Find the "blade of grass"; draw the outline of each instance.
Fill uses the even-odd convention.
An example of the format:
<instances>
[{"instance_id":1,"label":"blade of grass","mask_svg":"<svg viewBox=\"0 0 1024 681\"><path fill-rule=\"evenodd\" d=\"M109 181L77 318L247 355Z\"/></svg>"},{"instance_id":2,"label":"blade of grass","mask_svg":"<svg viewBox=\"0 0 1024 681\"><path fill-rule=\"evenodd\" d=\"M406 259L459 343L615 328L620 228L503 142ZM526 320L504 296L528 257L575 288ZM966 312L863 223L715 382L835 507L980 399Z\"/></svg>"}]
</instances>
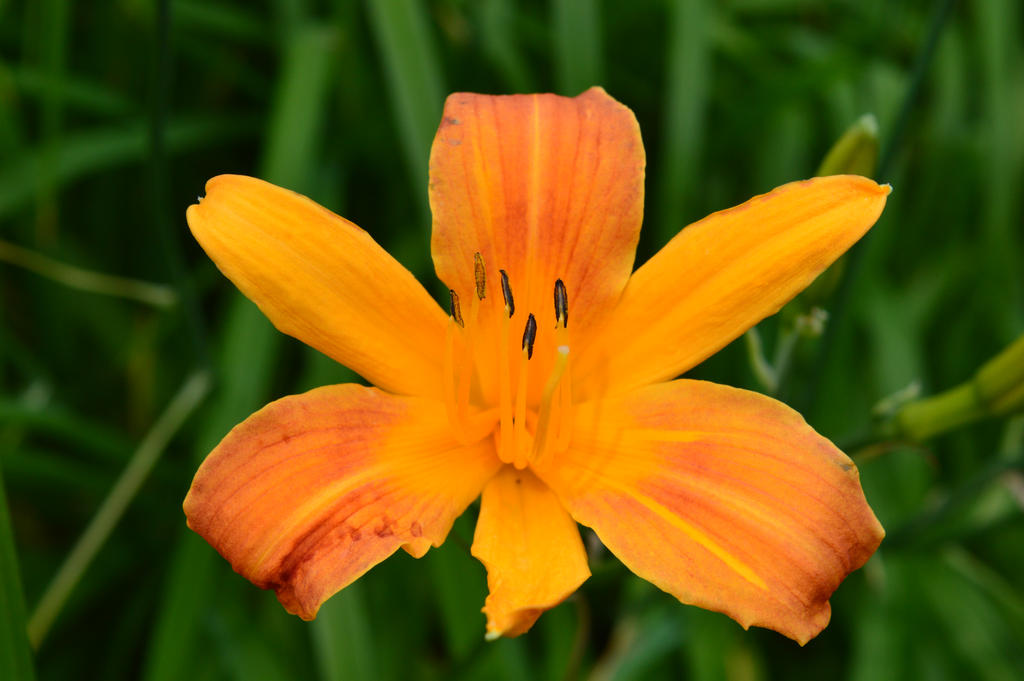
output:
<instances>
[{"instance_id":1,"label":"blade of grass","mask_svg":"<svg viewBox=\"0 0 1024 681\"><path fill-rule=\"evenodd\" d=\"M39 243L52 243L57 237L57 211L56 196L58 184L57 172L58 160L58 151L61 145L63 116L63 99L55 92L51 92L41 100L41 145L42 153L36 187L37 215L36 238ZM70 3L65 0L44 0L38 4L41 22L34 46L40 51L39 58L41 67L48 76L61 80L65 69L69 25Z\"/></svg>"},{"instance_id":2,"label":"blade of grass","mask_svg":"<svg viewBox=\"0 0 1024 681\"><path fill-rule=\"evenodd\" d=\"M18 68L11 72L13 83L18 89L20 95L44 99L55 98L70 108L93 114L107 116L120 116L137 112L135 105L127 98L101 84L89 81L81 77L59 77L38 69L28 68Z\"/></svg>"},{"instance_id":3,"label":"blade of grass","mask_svg":"<svg viewBox=\"0 0 1024 681\"><path fill-rule=\"evenodd\" d=\"M432 139L440 118L444 91L435 46L422 4L413 0L394 0L386 2L367 0L365 5L380 57L384 64L389 91L405 154L414 195L423 197L420 203L424 224L428 223L429 211L423 189Z\"/></svg>"},{"instance_id":4,"label":"blade of grass","mask_svg":"<svg viewBox=\"0 0 1024 681\"><path fill-rule=\"evenodd\" d=\"M448 539L443 546L430 551L422 560L430 571L434 591L444 628L443 635L451 658L460 663L470 658L483 640L484 630L484 618L477 614L486 593L484 572L478 562L470 554L468 546L461 538L473 536L473 520L464 514L457 519Z\"/></svg>"},{"instance_id":5,"label":"blade of grass","mask_svg":"<svg viewBox=\"0 0 1024 681\"><path fill-rule=\"evenodd\" d=\"M311 624L314 652L316 656L321 678L325 681L373 681L379 678L373 654L374 640L364 601L362 585L358 582L348 586L322 605L315 621Z\"/></svg>"},{"instance_id":6,"label":"blade of grass","mask_svg":"<svg viewBox=\"0 0 1024 681\"><path fill-rule=\"evenodd\" d=\"M670 6L667 80L665 88L663 131L662 166L659 172L659 224L664 241L673 236L689 221L686 206L696 187L696 170L702 148L711 77L710 10L704 0L675 0Z\"/></svg>"},{"instance_id":7,"label":"blade of grass","mask_svg":"<svg viewBox=\"0 0 1024 681\"><path fill-rule=\"evenodd\" d=\"M209 376L203 371L189 376L156 422L143 439L116 483L41 597L29 620L29 637L34 649L39 647L74 587L114 529L173 436L208 393L210 385Z\"/></svg>"},{"instance_id":8,"label":"blade of grass","mask_svg":"<svg viewBox=\"0 0 1024 681\"><path fill-rule=\"evenodd\" d=\"M602 84L603 72L600 15L600 10L596 0L555 0L551 3L556 81L558 94L574 96L592 86Z\"/></svg>"},{"instance_id":9,"label":"blade of grass","mask_svg":"<svg viewBox=\"0 0 1024 681\"><path fill-rule=\"evenodd\" d=\"M56 154L54 173L55 187L60 187L82 177L127 163L143 160L149 151L148 140L149 130L147 121L139 120L112 127L87 131L65 136ZM256 119L246 115L222 115L218 116L182 117L167 123L166 148L169 153L180 153L215 144L229 143L252 134L256 127ZM19 158L10 160L0 172L0 218L6 217L32 200L39 190L41 168L44 164L45 150L35 149Z\"/></svg>"},{"instance_id":10,"label":"blade of grass","mask_svg":"<svg viewBox=\"0 0 1024 681\"><path fill-rule=\"evenodd\" d=\"M207 334L191 280L187 277L180 237L170 217L172 213L168 204L169 187L167 153L167 126L173 62L170 37L171 14L170 0L158 0L156 8L155 37L151 70L151 88L149 96L149 157L148 161L151 220L155 227L170 279L173 283L180 297L185 325L191 342L194 360L199 367L209 369L210 361Z\"/></svg>"},{"instance_id":11,"label":"blade of grass","mask_svg":"<svg viewBox=\"0 0 1024 681\"><path fill-rule=\"evenodd\" d=\"M16 681L32 681L35 677L31 651L27 634L25 609L20 579L20 573L7 504L2 471L0 469L0 678Z\"/></svg>"},{"instance_id":12,"label":"blade of grass","mask_svg":"<svg viewBox=\"0 0 1024 681\"><path fill-rule=\"evenodd\" d=\"M284 33L285 44L281 45L281 62L259 175L300 192L313 177L314 157L322 150L324 91L331 83L327 63L331 61L333 42L320 26L305 25L294 18L279 17L279 23L293 27ZM264 404L277 363L282 337L252 303L237 294L232 300L217 363L219 381L217 398L210 407L196 446L196 466L231 428ZM190 675L203 643L196 626L213 596L220 557L199 537L184 527L164 590L164 594L149 647L143 678L147 681L176 681ZM308 48L295 44L313 36ZM291 11L281 7L280 13Z\"/></svg>"},{"instance_id":13,"label":"blade of grass","mask_svg":"<svg viewBox=\"0 0 1024 681\"><path fill-rule=\"evenodd\" d=\"M263 622L253 622L251 610L244 599L222 599L222 606L208 619L208 628L214 643L214 649L221 662L226 677L232 681L291 681L297 678L306 678L306 674L297 673L298 664L291 661L274 646L266 645Z\"/></svg>"},{"instance_id":14,"label":"blade of grass","mask_svg":"<svg viewBox=\"0 0 1024 681\"><path fill-rule=\"evenodd\" d=\"M272 33L268 24L261 20L259 16L243 6L234 6L218 3L202 2L191 0L175 0L173 10L173 20L176 28L188 31L195 29L200 32L208 31L219 39L261 45L271 43Z\"/></svg>"},{"instance_id":15,"label":"blade of grass","mask_svg":"<svg viewBox=\"0 0 1024 681\"><path fill-rule=\"evenodd\" d=\"M131 443L119 434L108 430L57 405L46 405L41 408L31 404L26 404L24 400L0 398L0 421L7 427L37 430L71 445L79 451L88 451L107 461L122 461L131 451Z\"/></svg>"},{"instance_id":16,"label":"blade of grass","mask_svg":"<svg viewBox=\"0 0 1024 681\"><path fill-rule=\"evenodd\" d=\"M263 170L268 181L295 187L309 188L313 182L314 165L310 162L322 141L327 99L338 44L337 33L331 25L307 24L296 27L285 41L279 84L270 117L270 129L288 132L269 136L264 152Z\"/></svg>"},{"instance_id":17,"label":"blade of grass","mask_svg":"<svg viewBox=\"0 0 1024 681\"><path fill-rule=\"evenodd\" d=\"M531 85L532 79L521 52L515 44L515 9L508 0L483 0L477 6L481 35L481 48L499 71L512 92L526 93L534 89Z\"/></svg>"},{"instance_id":18,"label":"blade of grass","mask_svg":"<svg viewBox=\"0 0 1024 681\"><path fill-rule=\"evenodd\" d=\"M196 466L229 430L261 405L268 390L282 338L254 305L237 293L232 300L225 324L226 332L218 359L219 379L216 396L204 411L205 419L196 442L194 459ZM182 523L182 533L171 560L171 565L150 643L143 676L146 681L176 681L188 677L198 655L199 638L196 623L201 619L213 593L218 554L204 541Z\"/></svg>"},{"instance_id":19,"label":"blade of grass","mask_svg":"<svg viewBox=\"0 0 1024 681\"><path fill-rule=\"evenodd\" d=\"M1019 75L1014 67L1015 57L1012 50L1020 44L1020 3L1003 0L990 0L974 7L978 34L977 44L981 46L981 77L983 85L984 149L982 156L985 160L980 169L984 191L980 201L980 224L987 246L986 278L990 295L986 296L993 318L1000 320L1004 337L1012 337L1020 329L1022 300L1020 245L1020 222L1014 219L1014 208L1020 197L1022 158L1019 129L1022 114L1019 101L1015 102L1013 86ZM998 314L1005 309L1018 310L1016 315Z\"/></svg>"}]
</instances>

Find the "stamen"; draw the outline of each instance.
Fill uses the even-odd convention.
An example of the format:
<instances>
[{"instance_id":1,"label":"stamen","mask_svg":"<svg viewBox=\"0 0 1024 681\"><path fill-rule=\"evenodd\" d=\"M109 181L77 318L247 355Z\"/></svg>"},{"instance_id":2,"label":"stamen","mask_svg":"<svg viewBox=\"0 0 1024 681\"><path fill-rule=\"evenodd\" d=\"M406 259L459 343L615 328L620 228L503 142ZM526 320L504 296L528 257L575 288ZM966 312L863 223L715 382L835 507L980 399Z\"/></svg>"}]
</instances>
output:
<instances>
[{"instance_id":1,"label":"stamen","mask_svg":"<svg viewBox=\"0 0 1024 681\"><path fill-rule=\"evenodd\" d=\"M446 328L444 358L443 356L444 398L445 408L449 426L454 436L458 439L462 430L459 418L456 400L456 381L454 364L455 338L457 321L454 314L457 309L457 297L452 290L453 313L449 318Z\"/></svg>"},{"instance_id":2,"label":"stamen","mask_svg":"<svg viewBox=\"0 0 1024 681\"><path fill-rule=\"evenodd\" d=\"M468 321L464 328L465 350L461 358L457 398L460 418L465 420L468 408L471 380L474 374L475 366L475 343L477 322L479 311L480 301L479 297L472 297L471 302Z\"/></svg>"},{"instance_id":3,"label":"stamen","mask_svg":"<svg viewBox=\"0 0 1024 681\"><path fill-rule=\"evenodd\" d=\"M522 343L522 350L526 353L527 359L532 359L534 344L536 339L537 327L536 321L534 315L530 312L525 328Z\"/></svg>"},{"instance_id":4,"label":"stamen","mask_svg":"<svg viewBox=\"0 0 1024 681\"><path fill-rule=\"evenodd\" d=\"M450 299L450 316L446 327L445 350L442 369L444 377L444 397L446 413L452 433L459 443L465 445L475 441L467 429L468 417L469 388L474 368L474 361L472 336L463 319L458 295L453 289L449 289ZM457 327L463 339L463 349L458 374L455 367L455 347ZM470 314L470 328L475 324L479 302L475 297L472 302Z\"/></svg>"},{"instance_id":5,"label":"stamen","mask_svg":"<svg viewBox=\"0 0 1024 681\"><path fill-rule=\"evenodd\" d=\"M511 370L509 361L510 301L511 295L508 285L507 275L502 269L502 290L510 292L505 296L506 303L502 317L502 324L499 345L499 401L500 425L499 458L505 463L512 463L515 457L513 431L513 413L511 391Z\"/></svg>"},{"instance_id":6,"label":"stamen","mask_svg":"<svg viewBox=\"0 0 1024 681\"><path fill-rule=\"evenodd\" d=\"M454 317L449 317L446 328L445 349L443 362L444 387L444 401L446 413L452 435L458 443L465 446L481 440L493 431L496 415L494 409L478 412L470 417L460 411L456 398L456 380L454 364L455 340L458 328Z\"/></svg>"},{"instance_id":7,"label":"stamen","mask_svg":"<svg viewBox=\"0 0 1024 681\"><path fill-rule=\"evenodd\" d=\"M449 289L450 299L450 318L461 327L464 327L464 322L461 313L458 294L453 289Z\"/></svg>"},{"instance_id":8,"label":"stamen","mask_svg":"<svg viewBox=\"0 0 1024 681\"><path fill-rule=\"evenodd\" d=\"M560 369L556 365L556 371L566 372L567 376L563 381L560 373L558 386L554 399L553 409L557 408L557 417L554 421L557 425L557 431L555 435L554 448L556 452L562 452L567 448L570 442L572 433L572 393L571 360L568 356L569 338L567 327L568 317L568 302L566 289L562 280L558 279L555 284L554 291L554 299L556 319L555 339L559 348L566 348L565 367ZM546 453L546 449L538 449L538 455L542 456ZM544 446L548 445L545 440Z\"/></svg>"},{"instance_id":9,"label":"stamen","mask_svg":"<svg viewBox=\"0 0 1024 681\"><path fill-rule=\"evenodd\" d=\"M560 383L558 401L558 431L555 442L554 449L556 453L564 452L570 444L573 428L572 375L570 358L567 362L566 371L567 377Z\"/></svg>"},{"instance_id":10,"label":"stamen","mask_svg":"<svg viewBox=\"0 0 1024 681\"><path fill-rule=\"evenodd\" d=\"M526 402L528 390L528 363L532 356L533 348L536 336L537 327L534 315L530 313L524 331L517 389L514 422L514 453L513 464L518 470L526 467L529 461L526 438L527 432L526 425Z\"/></svg>"},{"instance_id":11,"label":"stamen","mask_svg":"<svg viewBox=\"0 0 1024 681\"><path fill-rule=\"evenodd\" d=\"M483 300L486 296L486 278L484 264L482 256L478 251L474 255L474 271L476 295L479 300Z\"/></svg>"},{"instance_id":12,"label":"stamen","mask_svg":"<svg viewBox=\"0 0 1024 681\"><path fill-rule=\"evenodd\" d=\"M505 270L501 269L500 271L501 284L502 292L504 300L505 308L507 315L510 319L514 314L515 308L514 301L509 282L508 276Z\"/></svg>"},{"instance_id":13,"label":"stamen","mask_svg":"<svg viewBox=\"0 0 1024 681\"><path fill-rule=\"evenodd\" d=\"M568 305L567 294L565 286L561 279L557 279L555 283L554 292L554 304L556 320L557 324L564 328L567 327L568 315Z\"/></svg>"}]
</instances>

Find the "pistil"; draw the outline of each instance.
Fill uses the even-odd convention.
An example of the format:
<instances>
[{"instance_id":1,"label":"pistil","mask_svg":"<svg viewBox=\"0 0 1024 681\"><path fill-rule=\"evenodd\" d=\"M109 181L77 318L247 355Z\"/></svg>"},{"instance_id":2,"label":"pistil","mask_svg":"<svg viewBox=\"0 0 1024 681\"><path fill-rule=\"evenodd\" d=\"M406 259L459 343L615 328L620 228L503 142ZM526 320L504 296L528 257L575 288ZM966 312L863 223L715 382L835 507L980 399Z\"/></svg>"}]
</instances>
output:
<instances>
[{"instance_id":1,"label":"pistil","mask_svg":"<svg viewBox=\"0 0 1024 681\"><path fill-rule=\"evenodd\" d=\"M518 469L524 469L529 462L526 423L526 401L528 389L528 377L529 361L532 357L537 329L536 321L534 316L531 312L528 317L524 331L517 389L514 422L514 452L513 465Z\"/></svg>"},{"instance_id":2,"label":"pistil","mask_svg":"<svg viewBox=\"0 0 1024 681\"><path fill-rule=\"evenodd\" d=\"M560 386L562 378L568 365L569 345L559 345L556 349L555 364L546 384L541 400L537 427L531 459L533 461L539 461L546 455L549 449L550 431L552 416L552 409L556 392Z\"/></svg>"},{"instance_id":3,"label":"pistil","mask_svg":"<svg viewBox=\"0 0 1024 681\"><path fill-rule=\"evenodd\" d=\"M556 351L554 366L543 391L538 418L538 424L531 459L538 462L550 451L553 412L557 404L559 413L556 422L558 426L555 438L556 449L563 444L567 447L570 428L563 422L568 410L571 403L571 395L563 384L572 382L562 380L568 368L570 348L567 326L568 316L568 302L566 289L562 280L558 279L555 284L554 293Z\"/></svg>"}]
</instances>

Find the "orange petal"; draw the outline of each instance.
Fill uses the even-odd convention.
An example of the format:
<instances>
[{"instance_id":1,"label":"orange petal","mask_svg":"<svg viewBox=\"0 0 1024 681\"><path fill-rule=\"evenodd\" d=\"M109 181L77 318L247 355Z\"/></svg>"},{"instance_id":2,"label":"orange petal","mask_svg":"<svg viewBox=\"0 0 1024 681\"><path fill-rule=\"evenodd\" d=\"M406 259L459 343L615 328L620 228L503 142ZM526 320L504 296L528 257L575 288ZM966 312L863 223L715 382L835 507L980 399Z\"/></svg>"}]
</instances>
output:
<instances>
[{"instance_id":1,"label":"orange petal","mask_svg":"<svg viewBox=\"0 0 1024 681\"><path fill-rule=\"evenodd\" d=\"M568 292L570 329L574 339L583 338L620 295L632 269L643 209L644 153L638 125L631 111L595 87L572 99L549 94L492 96L457 93L448 97L430 158L430 200L433 213L432 253L438 276L466 302L474 291L474 252L482 254L494 303L489 319L485 309L482 323L494 332L503 304L497 276L500 268L508 273L517 311L516 337L521 334L527 313L535 313L539 328L537 348L554 347L550 334L554 325L553 292L556 279L562 278Z\"/></svg>"},{"instance_id":2,"label":"orange petal","mask_svg":"<svg viewBox=\"0 0 1024 681\"><path fill-rule=\"evenodd\" d=\"M822 630L830 619L829 597L847 574L865 564L885 534L865 500L853 462L808 426L798 414L781 403L756 393L699 381L681 380L646 387L612 400L580 406L576 413L572 448L543 462L538 474L551 486L577 521L593 528L605 545L633 571L686 603L725 613L745 627L755 625L773 629L803 644Z\"/></svg>"},{"instance_id":3,"label":"orange petal","mask_svg":"<svg viewBox=\"0 0 1024 681\"><path fill-rule=\"evenodd\" d=\"M507 465L489 482L484 490L471 553L487 567L489 592L483 611L487 616L487 635L489 639L501 636L514 637L526 632L544 611L557 605L576 590L590 575L584 550L576 524L563 508L555 495L527 469L519 471Z\"/></svg>"},{"instance_id":4,"label":"orange petal","mask_svg":"<svg viewBox=\"0 0 1024 681\"><path fill-rule=\"evenodd\" d=\"M196 239L223 272L283 332L293 336L361 374L372 383L395 393L439 396L446 316L411 274L383 250L365 231L300 195L251 177L222 175L208 181L205 198L187 210L188 223Z\"/></svg>"},{"instance_id":5,"label":"orange petal","mask_svg":"<svg viewBox=\"0 0 1024 681\"><path fill-rule=\"evenodd\" d=\"M734 208L715 213L683 230L633 275L598 344L583 349L574 370L582 396L618 391L673 378L702 361L765 317L777 311L863 235L879 217L890 189L858 176L832 176L787 184Z\"/></svg>"},{"instance_id":6,"label":"orange petal","mask_svg":"<svg viewBox=\"0 0 1024 681\"><path fill-rule=\"evenodd\" d=\"M479 493L499 465L489 438L474 446L458 447L450 437L443 407L423 400L396 397L372 388L350 384L325 387L273 402L232 430L200 466L183 506L190 526L231 562L233 568L261 588L273 588L287 611L311 620L325 600L402 546L417 557L442 543L454 520Z\"/></svg>"}]
</instances>

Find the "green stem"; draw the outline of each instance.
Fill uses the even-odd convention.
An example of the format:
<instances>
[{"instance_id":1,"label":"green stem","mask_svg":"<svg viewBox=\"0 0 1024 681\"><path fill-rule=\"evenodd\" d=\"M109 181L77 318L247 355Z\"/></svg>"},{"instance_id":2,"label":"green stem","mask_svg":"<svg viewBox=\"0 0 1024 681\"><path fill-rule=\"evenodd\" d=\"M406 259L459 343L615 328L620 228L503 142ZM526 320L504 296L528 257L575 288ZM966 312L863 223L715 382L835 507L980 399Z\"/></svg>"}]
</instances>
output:
<instances>
[{"instance_id":1,"label":"green stem","mask_svg":"<svg viewBox=\"0 0 1024 681\"><path fill-rule=\"evenodd\" d=\"M774 366L775 383L769 395L777 395L789 371L792 361L793 354L800 336L800 329L795 325L784 329L778 342L773 364Z\"/></svg>"},{"instance_id":2,"label":"green stem","mask_svg":"<svg viewBox=\"0 0 1024 681\"><path fill-rule=\"evenodd\" d=\"M170 307L177 302L177 296L171 288L162 285L100 273L65 264L38 253L4 241L0 241L0 261L24 268L71 288L87 292L135 300L160 308Z\"/></svg>"},{"instance_id":3,"label":"green stem","mask_svg":"<svg viewBox=\"0 0 1024 681\"><path fill-rule=\"evenodd\" d=\"M779 385L775 370L765 358L763 344L760 334L756 327L751 327L744 336L749 365L756 379L766 393L773 394Z\"/></svg>"},{"instance_id":4,"label":"green stem","mask_svg":"<svg viewBox=\"0 0 1024 681\"><path fill-rule=\"evenodd\" d=\"M47 588L31 616L28 626L29 638L33 648L38 649L71 592L108 538L142 485L172 437L208 393L210 386L209 376L204 370L193 374L187 379L154 425L144 438L109 494Z\"/></svg>"}]
</instances>

